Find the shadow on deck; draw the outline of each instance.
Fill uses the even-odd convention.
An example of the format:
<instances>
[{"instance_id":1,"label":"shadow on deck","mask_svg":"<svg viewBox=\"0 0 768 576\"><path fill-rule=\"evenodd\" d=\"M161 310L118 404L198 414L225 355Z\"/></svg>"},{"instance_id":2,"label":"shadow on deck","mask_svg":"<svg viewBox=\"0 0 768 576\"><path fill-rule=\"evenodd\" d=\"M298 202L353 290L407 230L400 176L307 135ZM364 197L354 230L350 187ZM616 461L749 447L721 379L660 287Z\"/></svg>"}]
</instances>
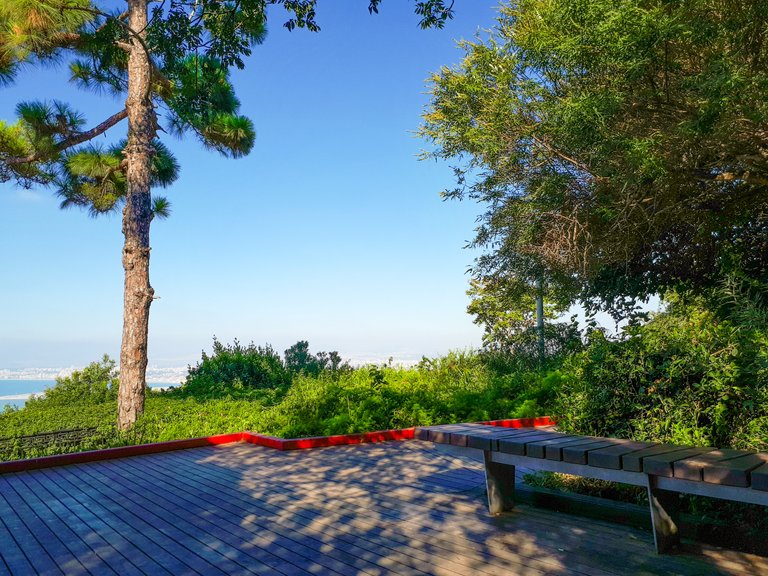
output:
<instances>
[{"instance_id":1,"label":"shadow on deck","mask_svg":"<svg viewBox=\"0 0 768 576\"><path fill-rule=\"evenodd\" d=\"M284 574L438 574L442 575L635 574L767 574L767 558L703 546L672 556L656 556L651 533L524 506L497 518L487 515L482 469L477 463L447 455L429 443L413 441L355 445L306 451L281 452L247 444L232 444L26 472L0 476L0 573L25 574Z\"/></svg>"}]
</instances>

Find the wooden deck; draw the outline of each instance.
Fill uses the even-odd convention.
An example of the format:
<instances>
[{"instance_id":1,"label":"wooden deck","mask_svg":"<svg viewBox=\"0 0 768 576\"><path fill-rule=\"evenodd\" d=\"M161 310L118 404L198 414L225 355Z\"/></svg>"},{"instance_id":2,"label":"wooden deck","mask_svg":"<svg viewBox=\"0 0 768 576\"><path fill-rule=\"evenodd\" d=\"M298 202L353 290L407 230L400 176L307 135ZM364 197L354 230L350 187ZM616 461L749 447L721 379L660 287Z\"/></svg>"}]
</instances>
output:
<instances>
[{"instance_id":1,"label":"wooden deck","mask_svg":"<svg viewBox=\"0 0 768 576\"><path fill-rule=\"evenodd\" d=\"M707 547L672 556L658 556L653 550L652 533L523 506L498 518L487 515L481 465L446 454L431 443L413 441L337 447L307 451L281 452L248 444L234 444L0 475L0 574L159 574L207 574L323 575L436 574L448 576L570 574L599 575L686 574L768 574L767 558Z\"/></svg>"}]
</instances>

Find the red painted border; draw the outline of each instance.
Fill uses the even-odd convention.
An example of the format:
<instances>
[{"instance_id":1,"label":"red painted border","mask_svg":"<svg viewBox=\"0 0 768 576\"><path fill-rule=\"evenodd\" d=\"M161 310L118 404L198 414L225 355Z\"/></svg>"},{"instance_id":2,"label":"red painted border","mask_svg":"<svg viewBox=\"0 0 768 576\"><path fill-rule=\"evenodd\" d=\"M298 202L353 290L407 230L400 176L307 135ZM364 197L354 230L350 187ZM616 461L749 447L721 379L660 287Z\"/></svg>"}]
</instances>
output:
<instances>
[{"instance_id":1,"label":"red painted border","mask_svg":"<svg viewBox=\"0 0 768 576\"><path fill-rule=\"evenodd\" d=\"M547 416L542 417L526 418L500 420L480 422L481 424L511 428L533 427L548 426L552 426L556 424L556 422L554 418Z\"/></svg>"},{"instance_id":2,"label":"red painted border","mask_svg":"<svg viewBox=\"0 0 768 576\"><path fill-rule=\"evenodd\" d=\"M244 433L233 433L197 438L111 448L106 449L55 455L23 460L16 460L0 462L0 474L8 472L14 472L104 460L184 449L237 442L241 441Z\"/></svg>"},{"instance_id":3,"label":"red painted border","mask_svg":"<svg viewBox=\"0 0 768 576\"><path fill-rule=\"evenodd\" d=\"M409 440L414 438L415 428L378 431L364 433L319 437L285 439L248 432L244 432L189 439L137 445L49 456L31 459L0 462L0 474L119 458L214 445L238 442L245 442L280 450L296 450L397 440ZM479 422L482 424L513 428L547 426L555 424L554 419L547 417L540 417Z\"/></svg>"},{"instance_id":4,"label":"red painted border","mask_svg":"<svg viewBox=\"0 0 768 576\"><path fill-rule=\"evenodd\" d=\"M398 440L408 440L414 438L414 428L379 431L364 433L319 437L284 439L247 432L243 433L244 441L258 445L266 446L280 450L287 450L308 449L335 446Z\"/></svg>"}]
</instances>

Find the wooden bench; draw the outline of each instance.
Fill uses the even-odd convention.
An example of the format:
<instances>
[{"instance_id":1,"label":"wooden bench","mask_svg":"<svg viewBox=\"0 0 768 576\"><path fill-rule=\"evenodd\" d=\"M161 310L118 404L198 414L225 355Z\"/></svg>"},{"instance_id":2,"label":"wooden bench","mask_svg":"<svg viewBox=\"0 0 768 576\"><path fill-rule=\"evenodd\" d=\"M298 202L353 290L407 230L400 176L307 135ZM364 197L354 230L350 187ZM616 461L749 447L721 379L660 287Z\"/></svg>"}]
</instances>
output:
<instances>
[{"instance_id":1,"label":"wooden bench","mask_svg":"<svg viewBox=\"0 0 768 576\"><path fill-rule=\"evenodd\" d=\"M737 450L681 446L607 438L572 435L557 432L550 428L505 428L480 424L456 424L416 428L416 439L449 445L458 451L482 458L484 462L489 510L494 515L511 509L514 502L515 466L642 486L647 488L656 549L658 553L664 553L679 543L678 520L679 494L684 493L768 506L768 453Z\"/></svg>"}]
</instances>

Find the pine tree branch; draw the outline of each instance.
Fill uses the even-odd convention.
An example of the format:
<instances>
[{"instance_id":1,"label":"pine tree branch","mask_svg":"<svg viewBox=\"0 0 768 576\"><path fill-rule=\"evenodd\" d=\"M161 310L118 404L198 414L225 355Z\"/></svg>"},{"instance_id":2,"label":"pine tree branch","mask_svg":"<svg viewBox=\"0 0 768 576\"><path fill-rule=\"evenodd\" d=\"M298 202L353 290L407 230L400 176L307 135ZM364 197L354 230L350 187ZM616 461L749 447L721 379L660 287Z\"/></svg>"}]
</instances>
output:
<instances>
[{"instance_id":1,"label":"pine tree branch","mask_svg":"<svg viewBox=\"0 0 768 576\"><path fill-rule=\"evenodd\" d=\"M115 125L127 117L127 112L124 108L88 131L76 133L60 142L55 146L54 153L57 154L67 149L92 139L102 134ZM50 152L45 153L37 152L24 157L13 157L2 160L7 165L17 165L39 161L51 156Z\"/></svg>"}]
</instances>

